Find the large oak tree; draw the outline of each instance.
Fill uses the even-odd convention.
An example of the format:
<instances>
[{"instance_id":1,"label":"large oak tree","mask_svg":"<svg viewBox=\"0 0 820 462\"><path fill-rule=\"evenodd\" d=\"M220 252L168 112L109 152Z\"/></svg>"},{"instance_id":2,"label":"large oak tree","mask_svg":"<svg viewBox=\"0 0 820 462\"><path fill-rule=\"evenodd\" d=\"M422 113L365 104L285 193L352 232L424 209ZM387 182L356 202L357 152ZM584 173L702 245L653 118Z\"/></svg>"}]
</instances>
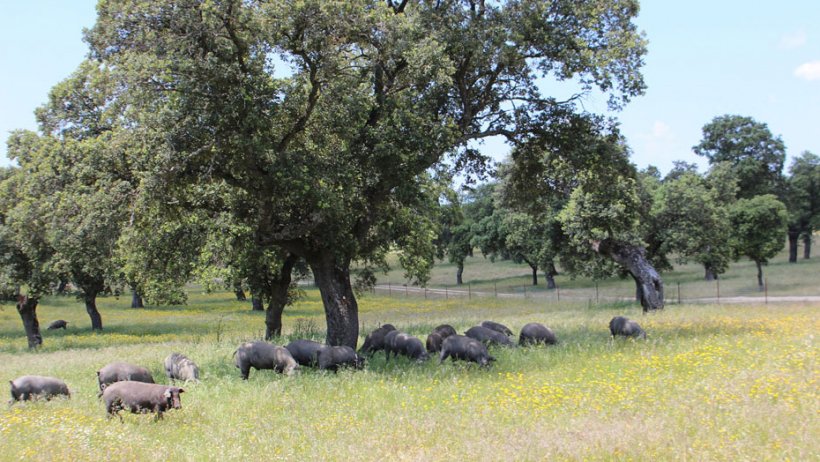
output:
<instances>
[{"instance_id":1,"label":"large oak tree","mask_svg":"<svg viewBox=\"0 0 820 462\"><path fill-rule=\"evenodd\" d=\"M464 0L238 1L161 0L157 1L102 0L98 6L98 20L87 36L94 57L114 69L128 95L131 126L152 156L150 184L167 199L198 184L225 184L243 200L234 217L251 229L257 246L284 250L307 260L321 291L328 326L327 343L355 346L358 336L358 309L349 275L352 261L376 259L397 241L416 247L432 234L428 170L451 156L457 168L480 169L485 159L474 149L476 141L500 134L513 144L530 131L551 123L550 110L560 103L540 91L535 79L577 79L580 93L596 88L610 95L611 106L619 107L645 89L640 70L645 44L632 21L639 9L636 0L593 2L525 0L496 1Z\"/></svg>"}]
</instances>

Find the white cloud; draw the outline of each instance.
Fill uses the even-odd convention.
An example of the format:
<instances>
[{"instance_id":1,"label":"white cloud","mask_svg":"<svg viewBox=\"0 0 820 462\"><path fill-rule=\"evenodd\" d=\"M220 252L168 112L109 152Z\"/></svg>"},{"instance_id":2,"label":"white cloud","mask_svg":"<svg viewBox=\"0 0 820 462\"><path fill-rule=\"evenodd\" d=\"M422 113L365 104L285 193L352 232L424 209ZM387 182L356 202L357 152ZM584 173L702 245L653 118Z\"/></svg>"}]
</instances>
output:
<instances>
[{"instance_id":1,"label":"white cloud","mask_svg":"<svg viewBox=\"0 0 820 462\"><path fill-rule=\"evenodd\" d=\"M781 38L778 46L782 49L793 49L798 48L804 46L807 42L807 33L803 30L799 30L792 33L784 34Z\"/></svg>"},{"instance_id":2,"label":"white cloud","mask_svg":"<svg viewBox=\"0 0 820 462\"><path fill-rule=\"evenodd\" d=\"M816 80L820 80L820 60L803 63L794 70L794 75L799 78L810 81Z\"/></svg>"},{"instance_id":3,"label":"white cloud","mask_svg":"<svg viewBox=\"0 0 820 462\"><path fill-rule=\"evenodd\" d=\"M661 121L655 121L652 128L652 138L658 139L665 138L669 138L672 134L671 127L665 123Z\"/></svg>"}]
</instances>

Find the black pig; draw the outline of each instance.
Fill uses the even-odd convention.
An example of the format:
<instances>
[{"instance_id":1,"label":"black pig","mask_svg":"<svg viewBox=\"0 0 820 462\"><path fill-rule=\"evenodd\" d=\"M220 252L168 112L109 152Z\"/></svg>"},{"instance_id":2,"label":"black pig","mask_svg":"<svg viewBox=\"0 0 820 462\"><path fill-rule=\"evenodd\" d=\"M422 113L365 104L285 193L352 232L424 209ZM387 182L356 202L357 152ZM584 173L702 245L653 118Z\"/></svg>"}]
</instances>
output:
<instances>
[{"instance_id":1,"label":"black pig","mask_svg":"<svg viewBox=\"0 0 820 462\"><path fill-rule=\"evenodd\" d=\"M512 336L513 332L506 326L502 324L496 322L490 321L483 321L480 326L490 329L508 336Z\"/></svg>"},{"instance_id":2,"label":"black pig","mask_svg":"<svg viewBox=\"0 0 820 462\"><path fill-rule=\"evenodd\" d=\"M38 397L48 400L55 396L62 395L70 398L70 393L67 386L62 380L52 377L30 375L26 375L9 382L11 389L11 398L10 405L17 401L31 400Z\"/></svg>"},{"instance_id":3,"label":"black pig","mask_svg":"<svg viewBox=\"0 0 820 462\"><path fill-rule=\"evenodd\" d=\"M338 368L344 366L351 366L357 369L361 369L364 367L365 359L354 351L351 347L345 346L327 346L318 351L317 356L318 365L320 370L330 370L337 372Z\"/></svg>"},{"instance_id":4,"label":"black pig","mask_svg":"<svg viewBox=\"0 0 820 462\"><path fill-rule=\"evenodd\" d=\"M514 346L514 345L507 335L485 327L479 326L474 326L467 330L465 336L472 338L488 345L496 344L506 346Z\"/></svg>"},{"instance_id":5,"label":"black pig","mask_svg":"<svg viewBox=\"0 0 820 462\"><path fill-rule=\"evenodd\" d=\"M461 360L474 362L486 368L490 363L496 359L489 355L488 351L485 345L477 340L464 336L458 335L454 335L446 338L443 343L439 359L439 365L448 357L454 360Z\"/></svg>"},{"instance_id":6,"label":"black pig","mask_svg":"<svg viewBox=\"0 0 820 462\"><path fill-rule=\"evenodd\" d=\"M47 330L54 330L59 329L61 328L65 330L67 327L68 322L64 320L56 320L52 322L51 322L47 328Z\"/></svg>"},{"instance_id":7,"label":"black pig","mask_svg":"<svg viewBox=\"0 0 820 462\"><path fill-rule=\"evenodd\" d=\"M524 346L524 345L541 343L548 344L556 344L557 340L555 335L551 329L539 323L527 323L521 330L519 337L519 345Z\"/></svg>"},{"instance_id":8,"label":"black pig","mask_svg":"<svg viewBox=\"0 0 820 462\"><path fill-rule=\"evenodd\" d=\"M272 369L277 372L292 375L299 367L299 365L287 349L283 347L273 345L269 343L261 341L247 342L240 345L234 354L236 357L235 363L236 367L240 369L242 379L247 381L251 367L258 370L267 369Z\"/></svg>"},{"instance_id":9,"label":"black pig","mask_svg":"<svg viewBox=\"0 0 820 462\"><path fill-rule=\"evenodd\" d=\"M299 365L312 367L317 365L317 353L326 345L314 341L302 339L299 339L292 341L285 347L290 353L294 359Z\"/></svg>"},{"instance_id":10,"label":"black pig","mask_svg":"<svg viewBox=\"0 0 820 462\"><path fill-rule=\"evenodd\" d=\"M135 381L147 383L154 383L153 377L149 370L143 367L123 362L115 362L107 365L100 369L97 373L100 392L99 396L101 396L106 387L113 383L121 381Z\"/></svg>"},{"instance_id":11,"label":"black pig","mask_svg":"<svg viewBox=\"0 0 820 462\"><path fill-rule=\"evenodd\" d=\"M631 337L646 339L646 332L640 327L638 323L622 316L616 316L609 322L609 327L612 337L620 336Z\"/></svg>"}]
</instances>

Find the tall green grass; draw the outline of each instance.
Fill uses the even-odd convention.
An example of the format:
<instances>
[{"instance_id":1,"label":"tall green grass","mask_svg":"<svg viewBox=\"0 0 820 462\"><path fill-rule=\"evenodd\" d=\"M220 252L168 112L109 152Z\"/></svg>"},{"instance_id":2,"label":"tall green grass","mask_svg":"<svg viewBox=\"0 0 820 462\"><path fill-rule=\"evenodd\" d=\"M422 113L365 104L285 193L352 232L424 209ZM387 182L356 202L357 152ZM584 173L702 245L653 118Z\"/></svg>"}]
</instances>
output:
<instances>
[{"instance_id":1,"label":"tall green grass","mask_svg":"<svg viewBox=\"0 0 820 462\"><path fill-rule=\"evenodd\" d=\"M367 370L327 373L308 369L287 378L270 371L252 371L249 382L242 382L230 356L240 341L262 336L264 314L251 312L249 303L236 303L229 294L192 294L189 306L131 310L126 300L104 299L100 305L106 329L93 334L81 303L69 298L46 299L38 310L44 322L59 317L71 321L68 332L44 331L45 346L37 352L26 352L21 322L11 306L0 311L0 377L9 380L26 373L62 377L73 391L72 399L20 404L0 410L0 460L193 460L500 460L812 460L820 453L820 433L816 333L820 326L819 305L735 306L676 306L646 317L635 306L542 303L531 300L424 300L366 296L360 300L363 331L388 321L422 338L438 323L450 323L461 331L487 318L501 322L516 330L528 322L539 321L553 328L561 342L558 346L492 350L498 360L490 370L455 362L416 364L402 358L386 363L380 353L370 359ZM95 370L111 361L123 360L149 366L158 382L166 383L160 361L173 350L187 354L202 367L202 383L184 385L183 409L169 412L159 423L145 415L124 415L124 423L106 418L103 404L96 397ZM307 298L285 314L285 343L297 327L302 334L322 336L323 314L318 294L309 290ZM616 313L638 319L650 335L647 341L611 340L606 325Z\"/></svg>"}]
</instances>

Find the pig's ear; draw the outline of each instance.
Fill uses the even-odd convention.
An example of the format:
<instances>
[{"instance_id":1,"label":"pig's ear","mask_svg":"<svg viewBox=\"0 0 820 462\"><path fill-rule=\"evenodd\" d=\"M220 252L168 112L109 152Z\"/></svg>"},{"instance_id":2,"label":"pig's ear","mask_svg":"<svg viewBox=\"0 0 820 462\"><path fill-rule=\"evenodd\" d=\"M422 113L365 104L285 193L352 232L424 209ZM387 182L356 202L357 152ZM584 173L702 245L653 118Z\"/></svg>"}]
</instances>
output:
<instances>
[{"instance_id":1,"label":"pig's ear","mask_svg":"<svg viewBox=\"0 0 820 462\"><path fill-rule=\"evenodd\" d=\"M181 393L185 392L185 390L181 388L180 389L179 387L178 392Z\"/></svg>"},{"instance_id":2,"label":"pig's ear","mask_svg":"<svg viewBox=\"0 0 820 462\"><path fill-rule=\"evenodd\" d=\"M15 388L14 382L10 380L9 382L11 386L11 389L14 390Z\"/></svg>"}]
</instances>

